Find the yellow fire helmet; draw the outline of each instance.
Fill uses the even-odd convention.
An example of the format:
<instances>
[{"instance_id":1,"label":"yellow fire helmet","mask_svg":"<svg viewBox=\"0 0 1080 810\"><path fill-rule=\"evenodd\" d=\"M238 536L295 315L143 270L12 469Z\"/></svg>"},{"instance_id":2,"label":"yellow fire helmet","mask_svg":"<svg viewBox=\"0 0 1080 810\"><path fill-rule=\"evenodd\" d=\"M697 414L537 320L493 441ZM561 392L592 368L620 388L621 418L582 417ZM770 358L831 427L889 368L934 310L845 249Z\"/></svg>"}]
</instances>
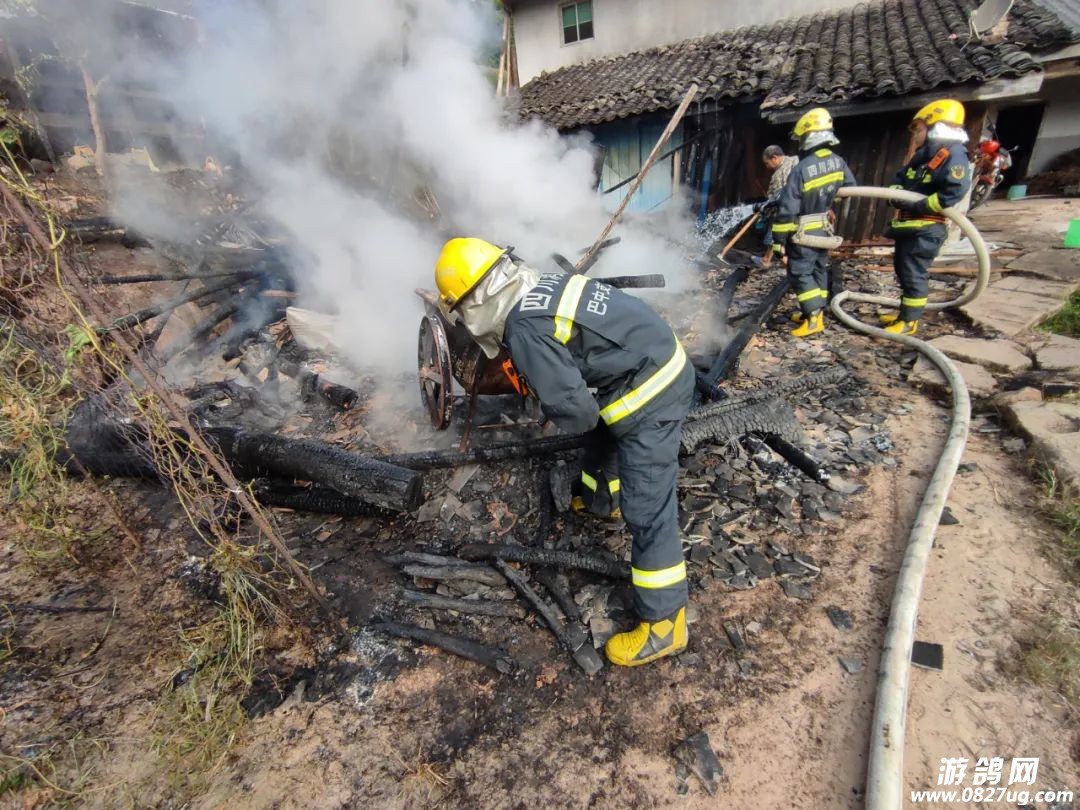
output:
<instances>
[{"instance_id":1,"label":"yellow fire helmet","mask_svg":"<svg viewBox=\"0 0 1080 810\"><path fill-rule=\"evenodd\" d=\"M448 240L442 249L435 266L435 279L443 305L449 310L454 309L465 295L474 289L510 248L504 249L478 238L459 238Z\"/></svg>"},{"instance_id":2,"label":"yellow fire helmet","mask_svg":"<svg viewBox=\"0 0 1080 810\"><path fill-rule=\"evenodd\" d=\"M964 126L965 112L963 105L959 101L952 99L942 99L930 103L921 108L914 116L912 120L921 120L929 127L939 122L943 122L960 127Z\"/></svg>"},{"instance_id":3,"label":"yellow fire helmet","mask_svg":"<svg viewBox=\"0 0 1080 810\"><path fill-rule=\"evenodd\" d=\"M832 130L833 124L831 116L827 110L819 107L810 110L798 119L792 132L792 137L798 139L810 133Z\"/></svg>"}]
</instances>

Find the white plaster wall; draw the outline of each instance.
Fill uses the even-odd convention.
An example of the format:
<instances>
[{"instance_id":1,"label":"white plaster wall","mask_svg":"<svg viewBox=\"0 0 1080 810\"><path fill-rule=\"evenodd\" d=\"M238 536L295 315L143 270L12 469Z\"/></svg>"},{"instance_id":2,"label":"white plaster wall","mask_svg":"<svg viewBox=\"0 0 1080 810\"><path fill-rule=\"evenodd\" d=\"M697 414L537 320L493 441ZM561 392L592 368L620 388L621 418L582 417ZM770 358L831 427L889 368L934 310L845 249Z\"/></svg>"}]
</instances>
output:
<instances>
[{"instance_id":1,"label":"white plaster wall","mask_svg":"<svg viewBox=\"0 0 1080 810\"><path fill-rule=\"evenodd\" d=\"M569 45L562 45L560 5L556 0L517 0L513 5L519 74L523 83L542 72L601 57L615 55L726 30L855 5L855 0L761 0L752 3L745 0L593 0L594 38Z\"/></svg>"},{"instance_id":2,"label":"white plaster wall","mask_svg":"<svg viewBox=\"0 0 1080 810\"><path fill-rule=\"evenodd\" d=\"M1052 160L1063 152L1080 147L1080 76L1046 83L1042 95L1047 101L1035 146L1028 169L1028 174L1033 175L1043 171Z\"/></svg>"}]
</instances>

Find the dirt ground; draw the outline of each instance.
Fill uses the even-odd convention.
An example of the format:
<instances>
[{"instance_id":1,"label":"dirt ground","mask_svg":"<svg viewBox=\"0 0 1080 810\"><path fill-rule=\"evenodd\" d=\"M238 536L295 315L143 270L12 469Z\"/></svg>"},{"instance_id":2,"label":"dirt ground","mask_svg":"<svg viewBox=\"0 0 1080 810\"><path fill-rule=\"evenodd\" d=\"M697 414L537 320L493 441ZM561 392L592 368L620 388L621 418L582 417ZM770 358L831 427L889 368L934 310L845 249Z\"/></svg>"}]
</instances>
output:
<instances>
[{"instance_id":1,"label":"dirt ground","mask_svg":"<svg viewBox=\"0 0 1080 810\"><path fill-rule=\"evenodd\" d=\"M367 624L389 609L404 577L380 559L386 551L449 541L440 524L283 515L290 542L350 622L348 632L276 654L281 676L264 692L280 692L243 729L229 752L213 760L195 799L180 800L159 744L168 731L158 700L185 665L181 631L204 619L210 606L192 600L191 566L199 552L166 492L137 482L111 481L106 490L123 505L139 542L108 536L82 567L43 578L26 570L9 526L0 527L0 603L94 605L100 611L56 614L11 609L0 656L0 751L24 758L47 747L62 764L46 784L0 796L2 806L189 807L209 808L378 807L861 807L878 654L906 535L947 427L948 411L931 394L913 391L903 379L913 357L834 327L820 340L794 346L788 337L785 304L756 339L741 368L745 380L767 381L786 370L845 364L895 447L884 462L850 473L862 489L824 523L795 535L774 523L752 524L753 540L788 543L823 564L808 601L787 597L775 578L741 591L706 576L695 580L689 652L642 669L583 674L536 622L489 621L454 625L501 644L527 667L527 672L504 676L436 650L379 636ZM959 523L940 527L920 611L917 638L944 646L944 670L913 669L905 757L907 788L934 788L941 757L1039 756L1038 789L1080 789L1080 729L1075 706L1020 677L1023 642L1043 617L1080 621L1074 581L1054 556L1052 531L1040 516L1041 494L1024 454L1006 453L994 409L983 402L948 504ZM491 470L476 498L523 517L537 511L531 495L545 468L520 461ZM673 753L681 740L705 730L726 772L714 797L692 776L680 794ZM624 552L626 536L567 516L555 528ZM819 403L806 401L799 410L811 452L824 451L831 439L811 418ZM971 329L960 320L944 315L927 325L931 335ZM836 606L852 614L852 629L837 629L825 610ZM740 627L748 647L734 650L723 625ZM74 489L92 510L98 496L84 482ZM430 486L442 493L448 475L432 475Z\"/></svg>"}]
</instances>

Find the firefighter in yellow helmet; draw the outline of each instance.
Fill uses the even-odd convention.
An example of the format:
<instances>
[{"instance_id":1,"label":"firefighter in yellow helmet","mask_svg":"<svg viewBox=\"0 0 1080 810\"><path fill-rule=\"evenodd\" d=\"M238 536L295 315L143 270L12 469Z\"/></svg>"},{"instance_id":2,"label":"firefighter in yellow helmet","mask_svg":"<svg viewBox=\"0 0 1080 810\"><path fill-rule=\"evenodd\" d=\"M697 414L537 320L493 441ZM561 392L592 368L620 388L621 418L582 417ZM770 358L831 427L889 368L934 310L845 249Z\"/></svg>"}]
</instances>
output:
<instances>
[{"instance_id":1,"label":"firefighter in yellow helmet","mask_svg":"<svg viewBox=\"0 0 1080 810\"><path fill-rule=\"evenodd\" d=\"M537 395L546 417L567 433L590 432L617 464L602 466L617 473L592 481L618 493L622 516L632 534L631 571L639 623L635 629L614 635L604 647L608 659L616 665L635 666L683 651L687 643L685 611L688 596L685 561L681 547L676 489L681 424L691 404L696 374L677 338L665 321L641 300L583 275L537 272L507 250L475 238L455 238L446 243L436 263L435 276L444 312L458 316L489 358L505 348L530 391Z\"/></svg>"},{"instance_id":2,"label":"firefighter in yellow helmet","mask_svg":"<svg viewBox=\"0 0 1080 810\"><path fill-rule=\"evenodd\" d=\"M831 115L823 108L815 108L803 115L796 123L791 136L799 142L799 162L791 171L779 198L777 213L772 226L774 251L787 250L789 281L799 304L799 311L793 317L799 324L791 334L801 338L824 331L824 309L828 293L828 250L837 246L840 240L834 233L830 210L839 187L855 184L855 179L843 158L833 152L831 147L840 143L833 132Z\"/></svg>"},{"instance_id":3,"label":"firefighter in yellow helmet","mask_svg":"<svg viewBox=\"0 0 1080 810\"><path fill-rule=\"evenodd\" d=\"M963 105L957 100L943 99L926 105L915 114L911 126L916 151L911 159L898 173L891 187L914 191L926 196L926 200L912 204L897 204L898 214L885 235L895 240L894 267L902 292L899 316L885 316L886 331L903 334L914 334L927 302L929 270L947 235L946 219L940 212L961 202L968 193L971 182L971 170L965 145L967 138Z\"/></svg>"}]
</instances>

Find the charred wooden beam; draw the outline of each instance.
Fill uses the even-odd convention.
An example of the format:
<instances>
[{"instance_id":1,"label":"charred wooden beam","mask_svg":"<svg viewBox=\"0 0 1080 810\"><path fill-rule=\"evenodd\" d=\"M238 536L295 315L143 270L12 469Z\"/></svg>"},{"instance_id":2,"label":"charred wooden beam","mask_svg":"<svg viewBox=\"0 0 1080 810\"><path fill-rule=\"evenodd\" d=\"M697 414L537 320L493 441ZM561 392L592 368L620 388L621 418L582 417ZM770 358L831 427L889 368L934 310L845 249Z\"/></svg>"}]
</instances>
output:
<instances>
[{"instance_id":1,"label":"charred wooden beam","mask_svg":"<svg viewBox=\"0 0 1080 810\"><path fill-rule=\"evenodd\" d=\"M521 442L511 442L496 444L486 447L477 447L467 451L426 451L391 455L380 457L384 462L416 470L425 470L455 467L476 463L488 463L546 455L578 449L584 446L586 434L575 434L568 436L547 437Z\"/></svg>"},{"instance_id":2,"label":"charred wooden beam","mask_svg":"<svg viewBox=\"0 0 1080 810\"><path fill-rule=\"evenodd\" d=\"M332 514L347 517L375 517L387 519L397 517L399 513L340 493L329 488L317 486L302 486L287 482L262 479L254 483L254 495L261 504L268 506L322 514Z\"/></svg>"},{"instance_id":3,"label":"charred wooden beam","mask_svg":"<svg viewBox=\"0 0 1080 810\"><path fill-rule=\"evenodd\" d=\"M258 271L232 271L193 274L179 273L140 274L134 275L113 275L103 276L93 279L98 283L108 285L116 285L168 281L195 281L218 278L231 278L240 280L260 275Z\"/></svg>"},{"instance_id":4,"label":"charred wooden beam","mask_svg":"<svg viewBox=\"0 0 1080 810\"><path fill-rule=\"evenodd\" d=\"M441 610L449 610L474 615L520 619L525 617L526 611L519 605L513 602L499 602L449 597L413 590L404 590L402 595L405 601L420 607Z\"/></svg>"},{"instance_id":5,"label":"charred wooden beam","mask_svg":"<svg viewBox=\"0 0 1080 810\"><path fill-rule=\"evenodd\" d=\"M404 551L393 554L385 555L381 558L390 565L401 566L408 564L416 564L438 566L461 565L470 565L471 563L456 557L417 551Z\"/></svg>"},{"instance_id":6,"label":"charred wooden beam","mask_svg":"<svg viewBox=\"0 0 1080 810\"><path fill-rule=\"evenodd\" d=\"M617 276L601 278L596 279L599 282L616 288L625 289L662 288L666 288L666 279L664 275L660 274L644 274L646 275L628 276Z\"/></svg>"},{"instance_id":7,"label":"charred wooden beam","mask_svg":"<svg viewBox=\"0 0 1080 810\"><path fill-rule=\"evenodd\" d=\"M466 560L499 560L559 568L572 568L588 571L621 580L630 580L630 564L625 562L582 553L512 545L477 543L463 546L457 553Z\"/></svg>"},{"instance_id":8,"label":"charred wooden beam","mask_svg":"<svg viewBox=\"0 0 1080 810\"><path fill-rule=\"evenodd\" d=\"M698 388L707 399L715 399L718 395L718 386L730 373L742 352L753 336L776 308L789 289L789 281L785 276L772 288L762 301L752 317L748 318L732 340L715 359L708 373L698 377Z\"/></svg>"},{"instance_id":9,"label":"charred wooden beam","mask_svg":"<svg viewBox=\"0 0 1080 810\"><path fill-rule=\"evenodd\" d=\"M190 291L165 303L155 305L117 319L113 322L109 328L114 329L128 329L171 311L187 303L198 300L235 285L236 279L231 278L203 286L196 290Z\"/></svg>"},{"instance_id":10,"label":"charred wooden beam","mask_svg":"<svg viewBox=\"0 0 1080 810\"><path fill-rule=\"evenodd\" d=\"M470 639L454 636L435 630L430 630L406 623L385 620L372 625L374 630L398 637L430 645L496 670L504 674L511 674L520 669L518 663L510 656L501 650Z\"/></svg>"},{"instance_id":11,"label":"charred wooden beam","mask_svg":"<svg viewBox=\"0 0 1080 810\"><path fill-rule=\"evenodd\" d=\"M412 511L422 503L422 477L418 472L365 456L348 452L321 441L310 439L290 439L272 434L250 433L232 428L210 428L205 434L215 440L230 465L260 477L277 476L310 481L363 501L399 511Z\"/></svg>"},{"instance_id":12,"label":"charred wooden beam","mask_svg":"<svg viewBox=\"0 0 1080 810\"><path fill-rule=\"evenodd\" d=\"M539 568L534 575L534 579L545 587L568 621L580 621L580 612L569 591L563 584L559 574L552 568Z\"/></svg>"},{"instance_id":13,"label":"charred wooden beam","mask_svg":"<svg viewBox=\"0 0 1080 810\"><path fill-rule=\"evenodd\" d=\"M569 651L577 664L589 675L599 672L603 667L603 661L588 639L588 635L579 624L573 623L564 625L552 609L525 581L520 574L502 560L496 560L495 564L499 571L506 579L546 622L559 642Z\"/></svg>"},{"instance_id":14,"label":"charred wooden beam","mask_svg":"<svg viewBox=\"0 0 1080 810\"><path fill-rule=\"evenodd\" d=\"M407 575L439 582L470 581L493 587L502 588L507 584L500 575L487 565L477 565L473 564L437 566L431 565L407 564L402 567L402 571Z\"/></svg>"},{"instance_id":15,"label":"charred wooden beam","mask_svg":"<svg viewBox=\"0 0 1080 810\"><path fill-rule=\"evenodd\" d=\"M763 435L763 440L768 446L789 463L818 483L825 483L830 480L831 475L822 464L814 459L802 449L776 434L769 433Z\"/></svg>"},{"instance_id":16,"label":"charred wooden beam","mask_svg":"<svg viewBox=\"0 0 1080 810\"><path fill-rule=\"evenodd\" d=\"M565 257L558 253L552 253L551 256L554 261L558 264L560 268L567 273L572 274L576 273L576 269L573 264Z\"/></svg>"},{"instance_id":17,"label":"charred wooden beam","mask_svg":"<svg viewBox=\"0 0 1080 810\"><path fill-rule=\"evenodd\" d=\"M716 306L717 312L721 314L722 319L725 323L729 322L728 315L736 290L747 278L749 274L749 268L744 267L738 267L726 278L719 295Z\"/></svg>"},{"instance_id":18,"label":"charred wooden beam","mask_svg":"<svg viewBox=\"0 0 1080 810\"><path fill-rule=\"evenodd\" d=\"M305 370L300 373L299 377L301 396L305 401L310 400L316 393L333 405L343 410L348 410L353 407L359 398L359 392L345 386L321 379L320 375Z\"/></svg>"},{"instance_id":19,"label":"charred wooden beam","mask_svg":"<svg viewBox=\"0 0 1080 810\"><path fill-rule=\"evenodd\" d=\"M730 412L748 405L813 390L841 382L848 377L848 370L842 366L835 366L824 371L769 385L761 389L736 395L716 403L706 404L693 409L688 415L686 421L690 422Z\"/></svg>"}]
</instances>

